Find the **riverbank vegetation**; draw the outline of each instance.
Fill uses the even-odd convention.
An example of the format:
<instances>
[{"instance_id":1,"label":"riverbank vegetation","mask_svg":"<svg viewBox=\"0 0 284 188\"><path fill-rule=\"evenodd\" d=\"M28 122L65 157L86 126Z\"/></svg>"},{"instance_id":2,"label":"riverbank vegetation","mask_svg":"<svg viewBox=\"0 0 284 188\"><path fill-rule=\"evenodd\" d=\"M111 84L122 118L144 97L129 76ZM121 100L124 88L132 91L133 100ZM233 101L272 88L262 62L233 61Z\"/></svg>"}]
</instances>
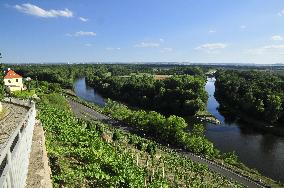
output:
<instances>
[{"instance_id":1,"label":"riverbank vegetation","mask_svg":"<svg viewBox=\"0 0 284 188\"><path fill-rule=\"evenodd\" d=\"M44 126L46 139L47 150L52 172L52 178L54 187L158 187L241 187L241 185L234 183L219 175L210 171L205 165L197 164L167 148L163 147L152 141L140 137L136 135L121 131L96 121L90 122L75 118L67 104L64 97L55 93L46 95L39 104L39 118Z\"/></svg>"},{"instance_id":2,"label":"riverbank vegetation","mask_svg":"<svg viewBox=\"0 0 284 188\"><path fill-rule=\"evenodd\" d=\"M219 155L219 151L214 148L213 143L204 138L204 130L203 125L195 124L191 133L186 132L185 129L187 126L187 124L183 118L173 115L166 117L154 111L149 112L142 110L131 110L126 106L122 104L109 100L104 108L104 112L108 115L118 120L128 123L128 125L133 126L141 131L147 135L157 139L164 144L168 144L183 148L197 154L202 154L209 157L215 157Z\"/></svg>"},{"instance_id":3,"label":"riverbank vegetation","mask_svg":"<svg viewBox=\"0 0 284 188\"><path fill-rule=\"evenodd\" d=\"M274 74L270 74L265 72L253 71L243 71L219 70L216 74L216 90L215 94L217 99L223 108L232 109L241 117L245 114L249 117L257 120L275 125L284 125L284 79Z\"/></svg>"},{"instance_id":4,"label":"riverbank vegetation","mask_svg":"<svg viewBox=\"0 0 284 188\"><path fill-rule=\"evenodd\" d=\"M135 75L128 77L111 76L98 71L92 76L87 77L87 80L90 85L94 87L103 95L112 99L121 101L135 107L151 110L155 110L167 114L186 115L191 116L195 115L199 111L203 111L206 106L208 96L204 88L206 82L205 78L201 76L179 75L174 75L161 80L162 79L155 79L155 77L151 75Z\"/></svg>"}]
</instances>

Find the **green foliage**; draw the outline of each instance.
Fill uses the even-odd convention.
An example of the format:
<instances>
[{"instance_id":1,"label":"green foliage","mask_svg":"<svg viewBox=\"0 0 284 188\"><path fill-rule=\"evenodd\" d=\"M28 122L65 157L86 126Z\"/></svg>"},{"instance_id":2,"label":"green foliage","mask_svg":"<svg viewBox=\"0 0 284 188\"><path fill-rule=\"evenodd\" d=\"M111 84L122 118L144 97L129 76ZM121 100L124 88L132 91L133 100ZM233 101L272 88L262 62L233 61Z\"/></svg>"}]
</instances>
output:
<instances>
[{"instance_id":1,"label":"green foliage","mask_svg":"<svg viewBox=\"0 0 284 188\"><path fill-rule=\"evenodd\" d=\"M203 186L208 187L226 187L230 185L238 186L219 175L208 170L206 166L200 164L194 163L188 159L164 147L160 146L156 143L126 132L122 132L111 127L106 126L98 122L88 122L75 118L71 112L63 109L58 109L54 101L45 100L40 105L39 118L43 125L45 132L47 148L50 166L52 171L53 187L122 187L136 188L141 187L166 188L175 185L179 187L198 187ZM120 139L112 143L107 143L101 139L101 131L97 130L103 130L107 132L119 133ZM146 147L146 151L139 151L134 148L136 144L130 145L124 142L126 138L132 139L134 143L139 143L140 146ZM161 157L154 157L157 151ZM45 98L54 98L47 96Z\"/></svg>"},{"instance_id":2,"label":"green foliage","mask_svg":"<svg viewBox=\"0 0 284 188\"><path fill-rule=\"evenodd\" d=\"M97 89L102 94L113 99L116 99L127 103L130 105L140 107L146 109L159 111L165 114L188 115L195 115L200 110L204 110L208 99L207 93L204 89L206 81L203 76L177 75L172 76L163 80L157 80L151 75L141 74L143 75L119 76L109 76L97 70L94 75L90 75L87 79L88 83Z\"/></svg>"},{"instance_id":3,"label":"green foliage","mask_svg":"<svg viewBox=\"0 0 284 188\"><path fill-rule=\"evenodd\" d=\"M215 94L221 105L231 107L231 108L256 119L271 123L277 123L284 122L284 80L280 77L266 72L254 71L227 71L219 70L216 75L216 92Z\"/></svg>"},{"instance_id":4,"label":"green foliage","mask_svg":"<svg viewBox=\"0 0 284 188\"><path fill-rule=\"evenodd\" d=\"M43 106L47 105L52 106L52 107L57 109L66 111L70 111L70 107L64 96L60 94L56 93L51 93L53 94L44 94L40 96L41 100L41 101L40 105L45 105Z\"/></svg>"},{"instance_id":5,"label":"green foliage","mask_svg":"<svg viewBox=\"0 0 284 188\"><path fill-rule=\"evenodd\" d=\"M114 118L123 121L136 128L148 135L158 139L158 141L171 144L185 148L195 153L202 154L212 157L217 155L219 152L214 148L213 143L204 138L203 131L205 130L200 127L203 125L196 125L195 132L193 134L187 133L185 129L188 126L183 118L172 115L167 118L156 112L152 111L148 112L141 110L136 111L128 109L127 106L121 104L110 100L109 99L105 108L104 107L104 112ZM134 141L136 140L131 140L131 143L135 143L139 145L140 143Z\"/></svg>"},{"instance_id":6,"label":"green foliage","mask_svg":"<svg viewBox=\"0 0 284 188\"><path fill-rule=\"evenodd\" d=\"M145 151L147 152L152 156L154 156L156 153L156 145L152 143L149 143L147 146Z\"/></svg>"},{"instance_id":7,"label":"green foliage","mask_svg":"<svg viewBox=\"0 0 284 188\"><path fill-rule=\"evenodd\" d=\"M101 140L99 134L93 129L86 129L86 122L82 121L79 121L71 115L71 113L58 109L52 107L47 104L43 104L40 113L39 118L42 122L47 135L47 148L51 163L52 175L53 182L55 187L82 187L83 185L86 187L141 187L144 182L144 171L134 164L130 156L126 153L120 154L112 147Z\"/></svg>"},{"instance_id":8,"label":"green foliage","mask_svg":"<svg viewBox=\"0 0 284 188\"><path fill-rule=\"evenodd\" d=\"M53 91L58 91L61 87L63 88L67 88L71 89L73 86L74 79L81 76L85 76L94 71L95 70L94 65L33 65L25 66L18 65L14 66L11 66L15 71L21 75L23 75L26 77L31 77L35 82L40 81L47 81L50 83L58 83L56 85L52 84L49 89ZM60 87L57 85L58 84L60 84Z\"/></svg>"},{"instance_id":9,"label":"green foliage","mask_svg":"<svg viewBox=\"0 0 284 188\"><path fill-rule=\"evenodd\" d=\"M224 154L223 153L223 158L226 163L233 165L237 165L238 163L238 157L235 152L229 152Z\"/></svg>"},{"instance_id":10,"label":"green foliage","mask_svg":"<svg viewBox=\"0 0 284 188\"><path fill-rule=\"evenodd\" d=\"M114 141L120 140L122 137L121 133L119 131L115 131L113 134L112 139Z\"/></svg>"},{"instance_id":11,"label":"green foliage","mask_svg":"<svg viewBox=\"0 0 284 188\"><path fill-rule=\"evenodd\" d=\"M205 130L204 125L200 124L194 124L193 126L192 135L197 136L203 137L205 132Z\"/></svg>"},{"instance_id":12,"label":"green foliage","mask_svg":"<svg viewBox=\"0 0 284 188\"><path fill-rule=\"evenodd\" d=\"M12 92L12 96L17 98L26 99L32 98L32 96L37 92L34 90L29 90L31 91L25 90L23 91L16 91Z\"/></svg>"},{"instance_id":13,"label":"green foliage","mask_svg":"<svg viewBox=\"0 0 284 188\"><path fill-rule=\"evenodd\" d=\"M136 148L141 151L145 151L146 147L146 143L145 145L144 143L139 141L140 142L136 143Z\"/></svg>"}]
</instances>

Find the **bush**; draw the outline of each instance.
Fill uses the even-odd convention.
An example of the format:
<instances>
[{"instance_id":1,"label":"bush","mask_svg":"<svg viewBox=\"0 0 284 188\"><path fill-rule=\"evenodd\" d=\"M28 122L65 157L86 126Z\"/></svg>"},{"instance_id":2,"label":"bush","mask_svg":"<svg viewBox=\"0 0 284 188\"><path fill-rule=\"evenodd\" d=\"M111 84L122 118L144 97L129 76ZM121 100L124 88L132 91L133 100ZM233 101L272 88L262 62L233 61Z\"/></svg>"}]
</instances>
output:
<instances>
[{"instance_id":1,"label":"bush","mask_svg":"<svg viewBox=\"0 0 284 188\"><path fill-rule=\"evenodd\" d=\"M12 96L17 98L26 99L30 98L35 94L35 90L29 90L31 91L26 90L24 91L16 91L12 92Z\"/></svg>"},{"instance_id":2,"label":"bush","mask_svg":"<svg viewBox=\"0 0 284 188\"><path fill-rule=\"evenodd\" d=\"M147 152L152 156L156 154L156 145L152 143L149 143L146 148L146 152Z\"/></svg>"},{"instance_id":3,"label":"bush","mask_svg":"<svg viewBox=\"0 0 284 188\"><path fill-rule=\"evenodd\" d=\"M140 141L136 144L136 148L141 151L145 151L146 144L143 143L145 142Z\"/></svg>"},{"instance_id":4,"label":"bush","mask_svg":"<svg viewBox=\"0 0 284 188\"><path fill-rule=\"evenodd\" d=\"M122 133L121 135L120 131L116 131L113 133L112 140L115 141L120 140L122 137Z\"/></svg>"}]
</instances>

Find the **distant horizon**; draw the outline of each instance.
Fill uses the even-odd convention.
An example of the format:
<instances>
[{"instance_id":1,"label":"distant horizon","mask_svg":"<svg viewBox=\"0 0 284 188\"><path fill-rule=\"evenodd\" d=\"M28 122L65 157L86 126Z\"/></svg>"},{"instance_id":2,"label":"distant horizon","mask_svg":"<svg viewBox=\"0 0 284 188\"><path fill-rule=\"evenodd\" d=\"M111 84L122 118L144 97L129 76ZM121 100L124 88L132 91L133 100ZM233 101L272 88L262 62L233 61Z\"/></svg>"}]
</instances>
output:
<instances>
[{"instance_id":1,"label":"distant horizon","mask_svg":"<svg viewBox=\"0 0 284 188\"><path fill-rule=\"evenodd\" d=\"M126 0L122 2L114 0L97 1L87 0L83 1L67 0L56 1L56 0L45 1L31 0L27 1L19 0L3 0L0 4L1 27L0 32L0 53L4 54L0 62L7 63L50 62L201 62L206 63L219 62L223 63L240 62L246 64L273 64L284 63L284 33L283 29L284 17L284 0L242 0L234 1L220 0L216 1L208 0L178 0L174 1L168 0L148 0L138 1Z\"/></svg>"},{"instance_id":2,"label":"distant horizon","mask_svg":"<svg viewBox=\"0 0 284 188\"><path fill-rule=\"evenodd\" d=\"M216 63L188 62L137 62L133 61L135 62L40 62L20 63L4 63L2 64L11 65L32 65L36 64L41 65L52 65L71 64L69 65L78 64L76 65L85 64L114 64L129 65L133 64L134 65L140 65L138 64L145 65L178 65L182 66L191 65L216 65L233 66L231 65L240 66L284 66L284 63L271 63L266 64L264 63L260 64L254 63Z\"/></svg>"}]
</instances>

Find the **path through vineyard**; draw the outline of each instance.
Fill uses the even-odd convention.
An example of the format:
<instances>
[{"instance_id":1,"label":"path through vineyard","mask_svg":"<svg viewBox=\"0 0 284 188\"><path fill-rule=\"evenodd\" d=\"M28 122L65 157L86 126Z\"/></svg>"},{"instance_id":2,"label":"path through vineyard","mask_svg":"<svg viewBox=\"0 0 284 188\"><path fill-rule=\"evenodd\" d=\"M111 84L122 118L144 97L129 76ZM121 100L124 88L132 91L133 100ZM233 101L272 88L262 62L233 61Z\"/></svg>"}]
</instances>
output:
<instances>
[{"instance_id":1,"label":"path through vineyard","mask_svg":"<svg viewBox=\"0 0 284 188\"><path fill-rule=\"evenodd\" d=\"M199 163L207 165L209 169L222 175L228 178L236 181L248 187L253 188L255 188L264 187L262 186L256 182L254 182L245 177L238 174L217 164L210 161L188 152L180 151L181 150L177 151L177 152L188 157L189 158L193 161ZM125 131L130 132L134 131L133 128L125 126L120 122L113 120L106 116L86 106L75 101L70 98L67 98L70 105L74 113L77 117L89 120L95 119L103 122L104 123L114 126L120 129Z\"/></svg>"}]
</instances>

